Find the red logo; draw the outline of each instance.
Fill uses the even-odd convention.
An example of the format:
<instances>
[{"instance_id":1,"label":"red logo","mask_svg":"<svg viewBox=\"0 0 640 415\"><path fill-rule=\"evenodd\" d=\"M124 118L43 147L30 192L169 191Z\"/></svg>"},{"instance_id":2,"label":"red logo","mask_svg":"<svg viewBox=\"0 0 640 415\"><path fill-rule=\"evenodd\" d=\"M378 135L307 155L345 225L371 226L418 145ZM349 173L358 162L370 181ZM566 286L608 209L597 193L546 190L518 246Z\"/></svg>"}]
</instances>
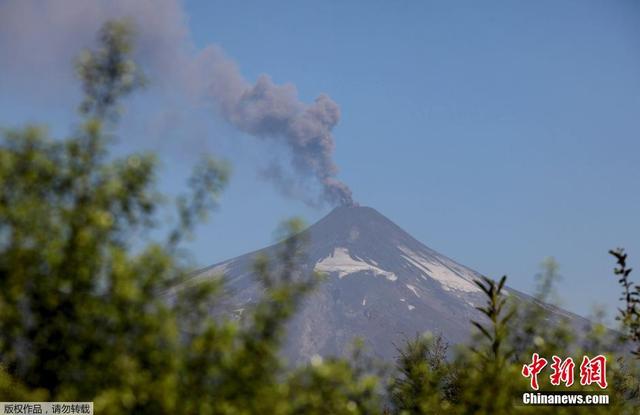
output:
<instances>
[{"instance_id":1,"label":"red logo","mask_svg":"<svg viewBox=\"0 0 640 415\"><path fill-rule=\"evenodd\" d=\"M574 372L575 364L571 356L563 361L560 357L554 355L552 358L553 362L551 365L553 372L550 377L551 384L557 386L561 384L559 383L564 383L566 387L572 386L574 382Z\"/></svg>"},{"instance_id":2,"label":"red logo","mask_svg":"<svg viewBox=\"0 0 640 415\"><path fill-rule=\"evenodd\" d=\"M607 387L606 372L606 359L602 354L590 359L585 355L580 366L580 381L581 385L590 385L595 382L600 388L604 389Z\"/></svg>"},{"instance_id":3,"label":"red logo","mask_svg":"<svg viewBox=\"0 0 640 415\"><path fill-rule=\"evenodd\" d=\"M596 383L602 389L607 388L606 371L606 357L601 354L591 359L587 356L583 356L582 362L580 366L580 385L587 386ZM575 363L571 357L564 359L554 355L552 358L553 362L550 366L552 370L550 377L550 383L555 386L563 384L567 387L574 385L574 377ZM530 378L530 385L533 390L539 390L538 376L547 365L547 360L539 356L537 352L532 354L532 363L523 365L522 374L525 378Z\"/></svg>"},{"instance_id":4,"label":"red logo","mask_svg":"<svg viewBox=\"0 0 640 415\"><path fill-rule=\"evenodd\" d=\"M522 376L531 378L531 388L535 390L539 389L537 376L547 364L547 360L539 357L538 353L533 353L532 358L532 363L529 365L524 365L522 369Z\"/></svg>"}]
</instances>

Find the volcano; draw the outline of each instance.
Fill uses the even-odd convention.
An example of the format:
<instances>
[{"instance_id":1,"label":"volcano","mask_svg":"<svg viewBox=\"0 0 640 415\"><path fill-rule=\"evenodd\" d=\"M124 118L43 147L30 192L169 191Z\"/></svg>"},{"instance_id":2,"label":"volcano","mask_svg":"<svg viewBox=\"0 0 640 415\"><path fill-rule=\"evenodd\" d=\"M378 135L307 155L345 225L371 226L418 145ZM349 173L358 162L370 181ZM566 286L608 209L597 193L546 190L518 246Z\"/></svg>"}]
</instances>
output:
<instances>
[{"instance_id":1,"label":"volcano","mask_svg":"<svg viewBox=\"0 0 640 415\"><path fill-rule=\"evenodd\" d=\"M309 240L304 268L328 274L327 278L306 298L296 316L289 324L284 354L293 363L305 362L314 355L327 356L344 356L348 354L356 337L362 339L367 350L377 357L388 361L398 354L396 347L417 334L429 331L441 335L451 344L468 341L472 330L471 320L482 320L481 314L475 307L484 305L485 297L473 281L480 277L479 273L429 248L411 236L373 208L356 206L341 206L304 231ZM243 311L259 298L263 289L252 274L254 261L257 255L273 256L280 246L275 245L237 257L209 267L199 272L200 279L224 275L230 294L231 308L237 317L241 317ZM555 316L569 319L573 324L588 323L585 319L555 307L548 307ZM528 302L531 298L507 287L507 292Z\"/></svg>"}]
</instances>

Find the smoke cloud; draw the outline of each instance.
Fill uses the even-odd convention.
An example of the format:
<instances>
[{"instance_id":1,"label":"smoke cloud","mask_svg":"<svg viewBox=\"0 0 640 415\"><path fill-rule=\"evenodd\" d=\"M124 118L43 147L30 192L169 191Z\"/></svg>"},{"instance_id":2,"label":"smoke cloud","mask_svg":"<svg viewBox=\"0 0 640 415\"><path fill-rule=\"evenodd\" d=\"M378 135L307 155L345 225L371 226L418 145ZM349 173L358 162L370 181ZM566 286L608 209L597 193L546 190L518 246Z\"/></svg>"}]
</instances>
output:
<instances>
[{"instance_id":1,"label":"smoke cloud","mask_svg":"<svg viewBox=\"0 0 640 415\"><path fill-rule=\"evenodd\" d=\"M45 63L50 81L68 71L70 58L95 37L96 30L105 20L127 17L137 24L139 57L152 69L151 78L161 84L179 88L181 92L197 100L209 103L216 114L240 131L287 150L292 174L283 168L283 161L277 160L261 175L274 182L284 194L295 195L311 204L329 203L333 205L354 203L348 186L337 178L337 167L333 159L335 141L332 131L340 119L340 107L327 95L321 94L311 103L301 102L294 84L275 84L268 75L261 75L254 84L243 77L236 63L225 55L220 46L212 45L202 50L196 50L190 38L186 16L179 0L119 0L88 2L81 0L10 0L0 4L0 58L11 65L10 69L23 76L25 71Z\"/></svg>"},{"instance_id":2,"label":"smoke cloud","mask_svg":"<svg viewBox=\"0 0 640 415\"><path fill-rule=\"evenodd\" d=\"M322 199L332 204L353 204L350 188L335 177L337 173L337 167L333 160L335 141L331 131L340 120L340 108L328 95L320 94L311 105L299 100L296 88L293 84L276 85L268 75L261 75L253 85L243 78L234 62L228 59L219 48L212 47L204 51L200 58L199 69L206 71L199 76L205 83L205 94L214 104L216 111L235 127L248 134L265 139L270 139L285 146L290 151L292 166L298 175L315 179L322 189ZM279 184L288 187L292 184L280 170L277 174L265 174Z\"/></svg>"}]
</instances>

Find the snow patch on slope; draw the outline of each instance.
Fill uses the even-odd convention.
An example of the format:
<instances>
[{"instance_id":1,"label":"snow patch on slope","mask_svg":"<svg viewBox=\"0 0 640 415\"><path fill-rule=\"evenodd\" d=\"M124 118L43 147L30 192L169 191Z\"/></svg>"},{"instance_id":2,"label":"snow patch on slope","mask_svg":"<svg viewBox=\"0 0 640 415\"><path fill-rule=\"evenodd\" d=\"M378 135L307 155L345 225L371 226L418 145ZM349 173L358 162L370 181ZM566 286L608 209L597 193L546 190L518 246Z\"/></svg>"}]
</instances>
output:
<instances>
[{"instance_id":1,"label":"snow patch on slope","mask_svg":"<svg viewBox=\"0 0 640 415\"><path fill-rule=\"evenodd\" d=\"M467 275L466 278L460 275L462 270L458 269L454 269L441 263L429 260L405 247L398 247L404 254L402 257L422 272L423 278L430 277L437 280L442 286L447 291L455 290L467 292L477 292L481 290L472 282L473 275Z\"/></svg>"},{"instance_id":2,"label":"snow patch on slope","mask_svg":"<svg viewBox=\"0 0 640 415\"><path fill-rule=\"evenodd\" d=\"M411 290L419 299L420 297L420 296L417 291L417 290L414 286L409 284L405 284L407 288Z\"/></svg>"},{"instance_id":3,"label":"snow patch on slope","mask_svg":"<svg viewBox=\"0 0 640 415\"><path fill-rule=\"evenodd\" d=\"M329 256L317 262L315 269L316 271L325 272L337 272L339 277L342 278L350 274L363 271L371 272L375 275L381 275L391 281L397 280L397 276L393 273L382 269L369 263L356 259L354 259L346 248L339 247L334 249L333 253Z\"/></svg>"},{"instance_id":4,"label":"snow patch on slope","mask_svg":"<svg viewBox=\"0 0 640 415\"><path fill-rule=\"evenodd\" d=\"M215 276L220 276L226 274L230 268L233 262L234 261L229 261L222 263L215 266L206 270L206 271L198 276L198 277L203 278Z\"/></svg>"}]
</instances>

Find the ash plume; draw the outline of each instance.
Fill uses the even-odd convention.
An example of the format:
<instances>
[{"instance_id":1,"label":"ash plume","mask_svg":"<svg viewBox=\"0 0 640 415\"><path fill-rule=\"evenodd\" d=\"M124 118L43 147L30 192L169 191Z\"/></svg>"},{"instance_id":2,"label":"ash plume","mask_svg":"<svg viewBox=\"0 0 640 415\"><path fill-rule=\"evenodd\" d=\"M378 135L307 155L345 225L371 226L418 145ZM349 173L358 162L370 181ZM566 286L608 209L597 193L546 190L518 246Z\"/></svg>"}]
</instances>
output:
<instances>
[{"instance_id":1,"label":"ash plume","mask_svg":"<svg viewBox=\"0 0 640 415\"><path fill-rule=\"evenodd\" d=\"M295 86L291 84L276 85L268 75L261 75L253 85L242 77L236 65L225 56L219 48L209 48L200 57L201 67L205 71L199 75L206 83L206 94L222 117L239 130L256 137L269 140L284 146L290 151L292 168L301 177L314 179L321 186L321 200L332 204L349 205L353 204L351 191L347 185L336 178L337 167L333 159L335 142L332 130L340 119L340 108L328 95L321 94L310 104L300 101ZM288 188L292 182L279 169L279 173L266 175L283 187Z\"/></svg>"},{"instance_id":2,"label":"ash plume","mask_svg":"<svg viewBox=\"0 0 640 415\"><path fill-rule=\"evenodd\" d=\"M8 63L7 74L17 79L28 79L35 92L73 81L66 75L72 73L72 58L90 44L100 26L109 19L128 19L135 22L137 58L144 63L152 85L186 97L197 107L203 100L212 104L217 114L236 129L287 150L291 168L285 170L280 159L278 174L263 174L285 194L302 199L309 204L329 203L333 205L353 203L350 188L336 178L337 168L333 158L335 142L332 132L341 117L338 105L326 95L321 94L311 103L302 102L298 97L296 87L291 84L276 85L267 75L261 75L254 84L243 78L236 64L224 54L220 47L212 45L200 50L193 43L182 2L178 0L100 0L89 2L82 0L8 0L0 3L0 61ZM46 66L48 77L43 77L40 70ZM292 183L297 189L287 189ZM65 81L51 83L51 79ZM4 85L0 78L0 88Z\"/></svg>"}]
</instances>

